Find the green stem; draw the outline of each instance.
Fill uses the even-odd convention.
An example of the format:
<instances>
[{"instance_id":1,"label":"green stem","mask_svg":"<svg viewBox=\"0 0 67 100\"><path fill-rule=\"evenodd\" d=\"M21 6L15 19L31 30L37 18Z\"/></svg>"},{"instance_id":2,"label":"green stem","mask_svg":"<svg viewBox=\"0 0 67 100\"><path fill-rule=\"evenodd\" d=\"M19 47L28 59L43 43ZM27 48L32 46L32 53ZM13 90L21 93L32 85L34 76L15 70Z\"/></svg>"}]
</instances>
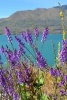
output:
<instances>
[{"instance_id":1,"label":"green stem","mask_svg":"<svg viewBox=\"0 0 67 100\"><path fill-rule=\"evenodd\" d=\"M14 52L14 47L11 41L11 45Z\"/></svg>"},{"instance_id":2,"label":"green stem","mask_svg":"<svg viewBox=\"0 0 67 100\"><path fill-rule=\"evenodd\" d=\"M26 91L25 83L24 82L24 86L25 98L27 100Z\"/></svg>"},{"instance_id":3,"label":"green stem","mask_svg":"<svg viewBox=\"0 0 67 100\"><path fill-rule=\"evenodd\" d=\"M57 77L55 77L55 97L57 100Z\"/></svg>"},{"instance_id":4,"label":"green stem","mask_svg":"<svg viewBox=\"0 0 67 100\"><path fill-rule=\"evenodd\" d=\"M57 68L56 59L56 53L55 46L52 40L52 44L54 55L54 59L56 68Z\"/></svg>"},{"instance_id":5,"label":"green stem","mask_svg":"<svg viewBox=\"0 0 67 100\"><path fill-rule=\"evenodd\" d=\"M21 88L20 83L19 85L19 95L21 96L21 100L23 100L23 98Z\"/></svg>"},{"instance_id":6,"label":"green stem","mask_svg":"<svg viewBox=\"0 0 67 100\"><path fill-rule=\"evenodd\" d=\"M30 62L34 62L29 58L30 57L25 54L21 55L24 57L26 56L30 61Z\"/></svg>"},{"instance_id":7,"label":"green stem","mask_svg":"<svg viewBox=\"0 0 67 100\"><path fill-rule=\"evenodd\" d=\"M42 43L41 52L41 54L43 49L44 43Z\"/></svg>"},{"instance_id":8,"label":"green stem","mask_svg":"<svg viewBox=\"0 0 67 100\"><path fill-rule=\"evenodd\" d=\"M35 60L36 58L35 57L26 46L24 46L33 57Z\"/></svg>"}]
</instances>

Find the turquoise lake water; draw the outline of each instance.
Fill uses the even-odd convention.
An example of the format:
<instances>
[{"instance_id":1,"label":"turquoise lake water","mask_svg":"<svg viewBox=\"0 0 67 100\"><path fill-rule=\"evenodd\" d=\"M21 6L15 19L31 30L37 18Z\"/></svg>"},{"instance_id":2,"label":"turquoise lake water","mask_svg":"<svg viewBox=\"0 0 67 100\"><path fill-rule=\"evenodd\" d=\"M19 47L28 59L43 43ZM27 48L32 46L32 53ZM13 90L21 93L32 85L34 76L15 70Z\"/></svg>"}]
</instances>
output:
<instances>
[{"instance_id":1,"label":"turquoise lake water","mask_svg":"<svg viewBox=\"0 0 67 100\"><path fill-rule=\"evenodd\" d=\"M49 34L45 42L44 41L44 45L41 53L42 53L43 57L47 60L48 65L53 66L54 66L54 54L52 46L52 40L55 46L56 51L56 55L57 55L58 45L59 42L62 43L62 34ZM12 48L10 43L9 43L6 35L0 35L0 47L3 45L5 48L7 43L8 47L9 45L9 48ZM42 35L40 35L37 43L37 46L39 50L40 52L42 47L42 42L41 41ZM14 48L18 48L18 44L15 39L14 36L15 35L12 35L13 39L13 42ZM31 46L27 44L28 43L25 43L26 47L34 54L33 50L29 47ZM3 62L6 62L5 58L1 53ZM30 55L29 51L28 53L27 51L27 55ZM21 36L22 42L23 41L24 41L22 38ZM19 36L20 38L20 35L18 35ZM31 55L31 57L32 57L32 56ZM33 58L32 59L33 61Z\"/></svg>"}]
</instances>

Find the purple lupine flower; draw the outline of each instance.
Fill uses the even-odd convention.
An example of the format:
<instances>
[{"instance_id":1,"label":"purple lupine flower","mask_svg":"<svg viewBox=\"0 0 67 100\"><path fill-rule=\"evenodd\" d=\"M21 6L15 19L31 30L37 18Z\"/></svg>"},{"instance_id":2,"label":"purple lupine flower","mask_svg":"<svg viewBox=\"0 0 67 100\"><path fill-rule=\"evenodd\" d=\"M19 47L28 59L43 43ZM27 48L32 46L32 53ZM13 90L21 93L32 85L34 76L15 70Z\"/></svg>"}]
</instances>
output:
<instances>
[{"instance_id":1,"label":"purple lupine flower","mask_svg":"<svg viewBox=\"0 0 67 100\"><path fill-rule=\"evenodd\" d=\"M65 83L64 79L63 81L62 79L60 83L62 84L60 85L62 85L66 84Z\"/></svg>"},{"instance_id":2,"label":"purple lupine flower","mask_svg":"<svg viewBox=\"0 0 67 100\"><path fill-rule=\"evenodd\" d=\"M67 92L65 92L66 97L67 96Z\"/></svg>"},{"instance_id":3,"label":"purple lupine flower","mask_svg":"<svg viewBox=\"0 0 67 100\"><path fill-rule=\"evenodd\" d=\"M31 78L31 72L30 68L25 67L24 69L25 77L25 82L28 87L33 80Z\"/></svg>"},{"instance_id":4,"label":"purple lupine flower","mask_svg":"<svg viewBox=\"0 0 67 100\"><path fill-rule=\"evenodd\" d=\"M62 87L64 85L60 83L62 82L58 83L58 87Z\"/></svg>"},{"instance_id":5,"label":"purple lupine flower","mask_svg":"<svg viewBox=\"0 0 67 100\"><path fill-rule=\"evenodd\" d=\"M60 70L53 68L50 69L50 74L53 76L60 76L61 75Z\"/></svg>"},{"instance_id":6,"label":"purple lupine flower","mask_svg":"<svg viewBox=\"0 0 67 100\"><path fill-rule=\"evenodd\" d=\"M19 58L23 55L21 54L25 54L25 52L22 46L19 44L19 49L17 53L17 54Z\"/></svg>"},{"instance_id":7,"label":"purple lupine flower","mask_svg":"<svg viewBox=\"0 0 67 100\"><path fill-rule=\"evenodd\" d=\"M15 83L12 79L14 78L10 77L8 76L10 75L7 76L8 80L8 84L9 84L7 89L10 96L13 96L14 88L14 83ZM9 72L9 74L10 74L10 73Z\"/></svg>"},{"instance_id":8,"label":"purple lupine flower","mask_svg":"<svg viewBox=\"0 0 67 100\"><path fill-rule=\"evenodd\" d=\"M13 93L13 100L19 100L20 99L18 93Z\"/></svg>"},{"instance_id":9,"label":"purple lupine flower","mask_svg":"<svg viewBox=\"0 0 67 100\"><path fill-rule=\"evenodd\" d=\"M65 83L65 81L63 80L61 80L61 84L64 85Z\"/></svg>"},{"instance_id":10,"label":"purple lupine flower","mask_svg":"<svg viewBox=\"0 0 67 100\"><path fill-rule=\"evenodd\" d=\"M30 72L29 68L24 68L24 72L26 75L26 81L29 81L30 76Z\"/></svg>"},{"instance_id":11,"label":"purple lupine flower","mask_svg":"<svg viewBox=\"0 0 67 100\"><path fill-rule=\"evenodd\" d=\"M15 38L18 42L20 45L24 46L24 44L19 37L15 36Z\"/></svg>"},{"instance_id":12,"label":"purple lupine flower","mask_svg":"<svg viewBox=\"0 0 67 100\"><path fill-rule=\"evenodd\" d=\"M8 89L7 89L10 96L14 95L13 94L13 90L12 87L8 86Z\"/></svg>"},{"instance_id":13,"label":"purple lupine flower","mask_svg":"<svg viewBox=\"0 0 67 100\"><path fill-rule=\"evenodd\" d=\"M42 40L43 44L46 39L48 34L48 27L46 27L43 32L42 38L41 42Z\"/></svg>"},{"instance_id":14,"label":"purple lupine flower","mask_svg":"<svg viewBox=\"0 0 67 100\"><path fill-rule=\"evenodd\" d=\"M10 61L12 57L13 53L11 50L7 50L9 51L6 51L7 60Z\"/></svg>"},{"instance_id":15,"label":"purple lupine flower","mask_svg":"<svg viewBox=\"0 0 67 100\"><path fill-rule=\"evenodd\" d=\"M0 87L2 84L2 78L3 72L2 68L0 68Z\"/></svg>"},{"instance_id":16,"label":"purple lupine flower","mask_svg":"<svg viewBox=\"0 0 67 100\"><path fill-rule=\"evenodd\" d=\"M27 42L30 44L34 43L33 42L32 36L29 29L27 29L26 34Z\"/></svg>"},{"instance_id":17,"label":"purple lupine flower","mask_svg":"<svg viewBox=\"0 0 67 100\"><path fill-rule=\"evenodd\" d=\"M66 47L67 45L67 40L62 40L62 48Z\"/></svg>"},{"instance_id":18,"label":"purple lupine flower","mask_svg":"<svg viewBox=\"0 0 67 100\"><path fill-rule=\"evenodd\" d=\"M62 50L60 52L60 60L63 65L66 63L67 63L67 40L64 41L63 39L62 46Z\"/></svg>"},{"instance_id":19,"label":"purple lupine flower","mask_svg":"<svg viewBox=\"0 0 67 100\"><path fill-rule=\"evenodd\" d=\"M23 39L27 42L26 33L27 32L21 32L21 35Z\"/></svg>"},{"instance_id":20,"label":"purple lupine flower","mask_svg":"<svg viewBox=\"0 0 67 100\"><path fill-rule=\"evenodd\" d=\"M53 76L55 76L55 69L53 68L50 69L50 74Z\"/></svg>"},{"instance_id":21,"label":"purple lupine flower","mask_svg":"<svg viewBox=\"0 0 67 100\"><path fill-rule=\"evenodd\" d=\"M8 80L8 85L9 83L8 88L9 89L7 89L10 96L13 96L14 88L14 83L15 83L13 79L12 72L12 71L11 69L7 76Z\"/></svg>"},{"instance_id":22,"label":"purple lupine flower","mask_svg":"<svg viewBox=\"0 0 67 100\"><path fill-rule=\"evenodd\" d=\"M1 56L0 54L0 65L4 64L3 63L1 60L2 60Z\"/></svg>"},{"instance_id":23,"label":"purple lupine flower","mask_svg":"<svg viewBox=\"0 0 67 100\"><path fill-rule=\"evenodd\" d=\"M64 79L63 81L62 79L61 82L57 85L60 87L62 87L65 83Z\"/></svg>"},{"instance_id":24,"label":"purple lupine flower","mask_svg":"<svg viewBox=\"0 0 67 100\"><path fill-rule=\"evenodd\" d=\"M64 75L64 79L67 83L67 75Z\"/></svg>"},{"instance_id":25,"label":"purple lupine flower","mask_svg":"<svg viewBox=\"0 0 67 100\"><path fill-rule=\"evenodd\" d=\"M4 77L3 78L3 73L4 75L2 68L0 71L0 78L1 80L0 81L2 85L6 85L6 81Z\"/></svg>"},{"instance_id":26,"label":"purple lupine flower","mask_svg":"<svg viewBox=\"0 0 67 100\"><path fill-rule=\"evenodd\" d=\"M5 52L5 48L2 46L0 49L0 50L2 53L3 55Z\"/></svg>"},{"instance_id":27,"label":"purple lupine flower","mask_svg":"<svg viewBox=\"0 0 67 100\"><path fill-rule=\"evenodd\" d=\"M10 63L12 67L19 66L20 64L19 59L17 55L15 57L14 53L13 56L11 58Z\"/></svg>"},{"instance_id":28,"label":"purple lupine flower","mask_svg":"<svg viewBox=\"0 0 67 100\"><path fill-rule=\"evenodd\" d=\"M19 66L20 62L19 63L19 59L16 49L14 52L10 51L7 53L7 59L9 62L11 67Z\"/></svg>"},{"instance_id":29,"label":"purple lupine flower","mask_svg":"<svg viewBox=\"0 0 67 100\"><path fill-rule=\"evenodd\" d=\"M5 92L7 93L8 91L8 86L7 81L8 83L8 78L4 75L4 71L2 70L0 70L1 74L0 72L0 84L2 88L4 91Z\"/></svg>"},{"instance_id":30,"label":"purple lupine flower","mask_svg":"<svg viewBox=\"0 0 67 100\"><path fill-rule=\"evenodd\" d=\"M42 56L40 52L37 50L36 51L36 56L37 62L39 65L39 66L43 68L47 66L47 64L45 60Z\"/></svg>"},{"instance_id":31,"label":"purple lupine flower","mask_svg":"<svg viewBox=\"0 0 67 100\"><path fill-rule=\"evenodd\" d=\"M34 34L36 39L37 39L39 35L39 31L37 27L34 29Z\"/></svg>"},{"instance_id":32,"label":"purple lupine flower","mask_svg":"<svg viewBox=\"0 0 67 100\"><path fill-rule=\"evenodd\" d=\"M18 83L21 84L25 81L24 80L22 76L22 72L20 71L16 71L17 77L18 79Z\"/></svg>"},{"instance_id":33,"label":"purple lupine flower","mask_svg":"<svg viewBox=\"0 0 67 100\"><path fill-rule=\"evenodd\" d=\"M10 31L6 26L5 28L5 32L8 38L8 40L11 44L12 40L12 39Z\"/></svg>"},{"instance_id":34,"label":"purple lupine flower","mask_svg":"<svg viewBox=\"0 0 67 100\"><path fill-rule=\"evenodd\" d=\"M2 90L5 94L9 94L11 96L13 95L13 91L14 91L14 84L13 84L12 77L9 77L11 76L10 73L7 70L4 69L0 69L0 85L2 87ZM10 76L9 76L10 75Z\"/></svg>"},{"instance_id":35,"label":"purple lupine flower","mask_svg":"<svg viewBox=\"0 0 67 100\"><path fill-rule=\"evenodd\" d=\"M56 69L56 76L60 76L61 74L60 70L58 69Z\"/></svg>"},{"instance_id":36,"label":"purple lupine flower","mask_svg":"<svg viewBox=\"0 0 67 100\"><path fill-rule=\"evenodd\" d=\"M65 95L65 89L61 89L60 91L61 95Z\"/></svg>"}]
</instances>

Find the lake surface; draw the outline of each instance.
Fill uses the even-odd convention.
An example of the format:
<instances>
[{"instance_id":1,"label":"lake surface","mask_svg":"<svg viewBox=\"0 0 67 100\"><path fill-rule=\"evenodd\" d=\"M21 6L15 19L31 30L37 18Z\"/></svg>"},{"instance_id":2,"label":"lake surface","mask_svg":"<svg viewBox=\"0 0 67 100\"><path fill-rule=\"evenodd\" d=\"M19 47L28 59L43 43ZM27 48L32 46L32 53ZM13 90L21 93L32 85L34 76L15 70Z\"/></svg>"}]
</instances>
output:
<instances>
[{"instance_id":1,"label":"lake surface","mask_svg":"<svg viewBox=\"0 0 67 100\"><path fill-rule=\"evenodd\" d=\"M53 66L54 66L54 54L52 46L52 40L55 46L56 51L56 55L57 55L58 45L59 42L62 43L62 34L49 34L45 42L44 43L43 47L42 52L41 52L43 56L47 61L48 65ZM8 45L11 50L12 48L10 43L9 43L6 35L0 35L0 48L3 44L4 47L6 47L6 43ZM41 40L42 36L41 33L37 42L37 46L39 50L40 52L42 47L42 43ZM18 49L16 48L18 48L18 44L15 39L14 36L15 35L12 35L14 48ZM31 45L29 45L26 43L25 42L26 47L34 54L34 53L32 49L30 46ZM2 61L5 62L6 62L5 58L1 53L2 57ZM27 55L31 55L30 54L27 50ZM20 35L17 36L21 37L22 41L24 41ZM33 57L32 60L34 60Z\"/></svg>"}]
</instances>

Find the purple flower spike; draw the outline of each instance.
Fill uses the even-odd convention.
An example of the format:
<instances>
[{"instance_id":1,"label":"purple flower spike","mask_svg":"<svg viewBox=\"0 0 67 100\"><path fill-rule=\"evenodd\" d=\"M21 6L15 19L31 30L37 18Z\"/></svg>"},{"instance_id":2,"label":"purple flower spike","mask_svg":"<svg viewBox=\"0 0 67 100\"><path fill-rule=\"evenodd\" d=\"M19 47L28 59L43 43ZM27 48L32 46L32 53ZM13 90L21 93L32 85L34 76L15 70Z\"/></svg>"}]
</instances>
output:
<instances>
[{"instance_id":1,"label":"purple flower spike","mask_svg":"<svg viewBox=\"0 0 67 100\"><path fill-rule=\"evenodd\" d=\"M29 29L27 29L26 34L27 42L30 44L34 43L33 42L32 36Z\"/></svg>"},{"instance_id":2,"label":"purple flower spike","mask_svg":"<svg viewBox=\"0 0 67 100\"><path fill-rule=\"evenodd\" d=\"M13 93L13 100L19 100L20 99L18 93Z\"/></svg>"},{"instance_id":3,"label":"purple flower spike","mask_svg":"<svg viewBox=\"0 0 67 100\"><path fill-rule=\"evenodd\" d=\"M0 49L0 50L2 53L3 55L5 52L5 48L2 46Z\"/></svg>"},{"instance_id":4,"label":"purple flower spike","mask_svg":"<svg viewBox=\"0 0 67 100\"><path fill-rule=\"evenodd\" d=\"M24 46L24 44L21 40L21 39L16 36L15 37L15 38L18 42L20 45Z\"/></svg>"},{"instance_id":5,"label":"purple flower spike","mask_svg":"<svg viewBox=\"0 0 67 100\"><path fill-rule=\"evenodd\" d=\"M60 91L61 95L65 95L65 90L63 89L61 90Z\"/></svg>"},{"instance_id":6,"label":"purple flower spike","mask_svg":"<svg viewBox=\"0 0 67 100\"><path fill-rule=\"evenodd\" d=\"M12 39L10 31L6 26L5 28L5 32L8 38L8 40L11 44L12 40Z\"/></svg>"},{"instance_id":7,"label":"purple flower spike","mask_svg":"<svg viewBox=\"0 0 67 100\"><path fill-rule=\"evenodd\" d=\"M67 40L63 40L62 43L62 48L66 47L67 45Z\"/></svg>"},{"instance_id":8,"label":"purple flower spike","mask_svg":"<svg viewBox=\"0 0 67 100\"><path fill-rule=\"evenodd\" d=\"M23 39L27 42L26 33L27 32L21 32L21 35Z\"/></svg>"},{"instance_id":9,"label":"purple flower spike","mask_svg":"<svg viewBox=\"0 0 67 100\"><path fill-rule=\"evenodd\" d=\"M22 46L19 44L19 49L17 53L17 54L19 58L23 55L21 54L25 54L25 52Z\"/></svg>"},{"instance_id":10,"label":"purple flower spike","mask_svg":"<svg viewBox=\"0 0 67 100\"><path fill-rule=\"evenodd\" d=\"M16 71L17 76L18 80L18 83L21 84L25 81L24 80L22 77L22 72L20 71Z\"/></svg>"},{"instance_id":11,"label":"purple flower spike","mask_svg":"<svg viewBox=\"0 0 67 100\"><path fill-rule=\"evenodd\" d=\"M62 82L58 83L58 87L62 87L63 85L60 83Z\"/></svg>"},{"instance_id":12,"label":"purple flower spike","mask_svg":"<svg viewBox=\"0 0 67 100\"><path fill-rule=\"evenodd\" d=\"M39 65L39 66L43 68L47 66L47 64L45 60L42 56L40 52L37 50L36 49L36 54L37 62Z\"/></svg>"},{"instance_id":13,"label":"purple flower spike","mask_svg":"<svg viewBox=\"0 0 67 100\"><path fill-rule=\"evenodd\" d=\"M39 35L39 31L37 27L34 29L34 34L36 39L37 39Z\"/></svg>"},{"instance_id":14,"label":"purple flower spike","mask_svg":"<svg viewBox=\"0 0 67 100\"><path fill-rule=\"evenodd\" d=\"M7 53L7 60L9 61L10 65L12 68L16 66L19 66L20 62L18 61L20 60L18 56L16 49L14 52L10 51Z\"/></svg>"},{"instance_id":15,"label":"purple flower spike","mask_svg":"<svg viewBox=\"0 0 67 100\"><path fill-rule=\"evenodd\" d=\"M48 34L48 27L46 27L43 32L42 38L41 42L42 40L43 44L46 39Z\"/></svg>"},{"instance_id":16,"label":"purple flower spike","mask_svg":"<svg viewBox=\"0 0 67 100\"><path fill-rule=\"evenodd\" d=\"M67 40L64 41L63 39L62 44L62 49L60 53L60 60L63 65L66 63L67 63Z\"/></svg>"},{"instance_id":17,"label":"purple flower spike","mask_svg":"<svg viewBox=\"0 0 67 100\"><path fill-rule=\"evenodd\" d=\"M3 73L3 72L1 68L0 69L0 87L2 84L2 79L3 75L2 77Z\"/></svg>"},{"instance_id":18,"label":"purple flower spike","mask_svg":"<svg viewBox=\"0 0 67 100\"><path fill-rule=\"evenodd\" d=\"M2 60L1 56L0 54L0 65L4 64L3 63L1 60Z\"/></svg>"},{"instance_id":19,"label":"purple flower spike","mask_svg":"<svg viewBox=\"0 0 67 100\"><path fill-rule=\"evenodd\" d=\"M65 92L66 97L67 96L67 92Z\"/></svg>"},{"instance_id":20,"label":"purple flower spike","mask_svg":"<svg viewBox=\"0 0 67 100\"><path fill-rule=\"evenodd\" d=\"M60 70L52 68L50 70L51 75L54 76L60 76L61 75Z\"/></svg>"},{"instance_id":21,"label":"purple flower spike","mask_svg":"<svg viewBox=\"0 0 67 100\"><path fill-rule=\"evenodd\" d=\"M55 76L55 69L53 68L50 69L50 74L53 76Z\"/></svg>"},{"instance_id":22,"label":"purple flower spike","mask_svg":"<svg viewBox=\"0 0 67 100\"><path fill-rule=\"evenodd\" d=\"M67 75L65 75L64 78L67 83Z\"/></svg>"}]
</instances>

